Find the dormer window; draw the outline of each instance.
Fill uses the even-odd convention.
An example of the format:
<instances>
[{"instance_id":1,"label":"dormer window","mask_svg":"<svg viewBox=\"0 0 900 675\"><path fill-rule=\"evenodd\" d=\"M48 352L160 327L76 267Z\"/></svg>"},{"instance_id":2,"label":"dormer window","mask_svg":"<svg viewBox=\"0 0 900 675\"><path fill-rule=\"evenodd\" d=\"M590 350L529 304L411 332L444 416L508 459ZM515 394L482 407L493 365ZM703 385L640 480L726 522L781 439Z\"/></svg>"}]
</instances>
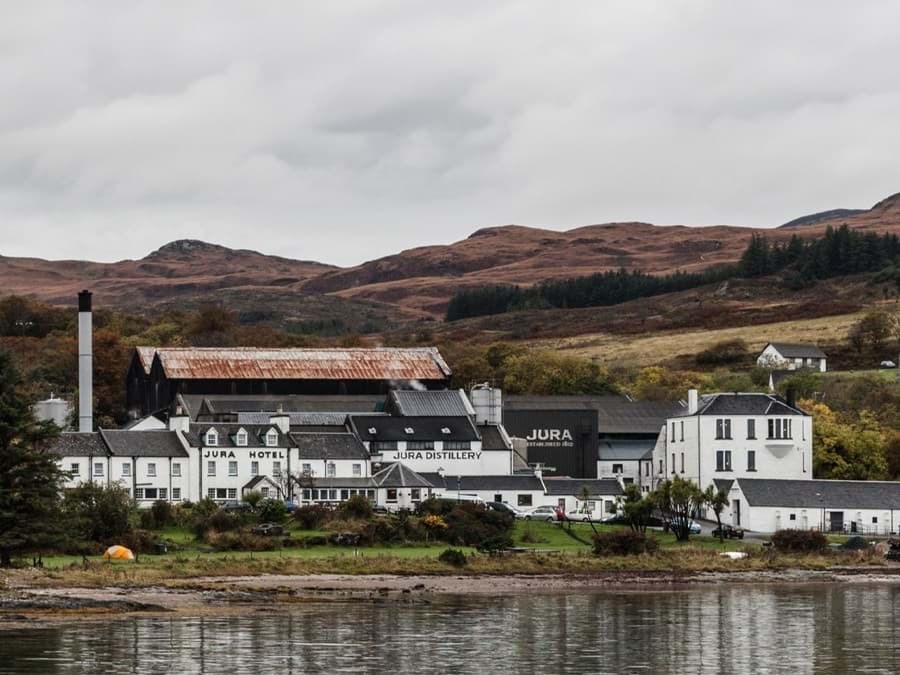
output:
<instances>
[{"instance_id":1,"label":"dormer window","mask_svg":"<svg viewBox=\"0 0 900 675\"><path fill-rule=\"evenodd\" d=\"M277 446L278 442L278 434L275 429L271 429L266 433L265 440L265 445L268 447L272 447Z\"/></svg>"},{"instance_id":2,"label":"dormer window","mask_svg":"<svg viewBox=\"0 0 900 675\"><path fill-rule=\"evenodd\" d=\"M209 429L206 434L205 439L205 444L210 447L214 446L218 446L218 432L214 429Z\"/></svg>"},{"instance_id":3,"label":"dormer window","mask_svg":"<svg viewBox=\"0 0 900 675\"><path fill-rule=\"evenodd\" d=\"M414 429L411 427L406 427L404 430L406 434L411 435L414 433Z\"/></svg>"},{"instance_id":4,"label":"dormer window","mask_svg":"<svg viewBox=\"0 0 900 675\"><path fill-rule=\"evenodd\" d=\"M235 437L235 441L237 446L244 447L248 445L248 433L242 428L238 430L238 431Z\"/></svg>"}]
</instances>

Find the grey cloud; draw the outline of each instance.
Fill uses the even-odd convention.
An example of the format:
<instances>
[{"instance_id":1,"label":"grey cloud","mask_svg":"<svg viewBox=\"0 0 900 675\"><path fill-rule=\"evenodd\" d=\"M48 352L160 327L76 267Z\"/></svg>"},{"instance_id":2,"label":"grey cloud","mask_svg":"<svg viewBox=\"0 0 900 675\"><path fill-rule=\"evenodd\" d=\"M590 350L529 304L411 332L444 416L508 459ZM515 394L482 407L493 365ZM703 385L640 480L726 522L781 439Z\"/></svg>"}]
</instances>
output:
<instances>
[{"instance_id":1,"label":"grey cloud","mask_svg":"<svg viewBox=\"0 0 900 675\"><path fill-rule=\"evenodd\" d=\"M480 227L514 222L556 228L617 220L694 224L776 225L796 216L825 208L866 206L900 189L898 56L896 3L770 2L747 4L661 1L619 3L470 2L208 3L27 3L0 23L0 254L103 259L138 257L168 240L187 237L347 265L412 246L458 240Z\"/></svg>"}]
</instances>

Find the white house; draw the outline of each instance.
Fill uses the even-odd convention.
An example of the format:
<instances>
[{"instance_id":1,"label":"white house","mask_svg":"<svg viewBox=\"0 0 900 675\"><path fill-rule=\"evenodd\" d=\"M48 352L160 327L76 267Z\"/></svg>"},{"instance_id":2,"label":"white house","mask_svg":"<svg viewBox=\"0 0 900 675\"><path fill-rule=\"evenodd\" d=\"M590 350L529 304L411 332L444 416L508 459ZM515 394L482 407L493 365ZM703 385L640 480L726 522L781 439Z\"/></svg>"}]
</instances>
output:
<instances>
[{"instance_id":1,"label":"white house","mask_svg":"<svg viewBox=\"0 0 900 675\"><path fill-rule=\"evenodd\" d=\"M876 535L896 534L900 528L900 482L816 480L791 480L739 478L732 481L724 481L720 486L729 493L729 506L722 515L723 522L760 532L773 532L783 529L818 530Z\"/></svg>"},{"instance_id":2,"label":"white house","mask_svg":"<svg viewBox=\"0 0 900 675\"><path fill-rule=\"evenodd\" d=\"M805 368L822 372L826 372L826 354L813 344L770 342L765 347L757 358L757 364L763 367L778 370L797 370Z\"/></svg>"},{"instance_id":3,"label":"white house","mask_svg":"<svg viewBox=\"0 0 900 675\"><path fill-rule=\"evenodd\" d=\"M698 397L696 389L688 393L688 408L684 414L668 419L664 430L665 444L658 444L654 452L655 483L677 475L695 482L703 489L716 479L759 478L808 480L812 478L812 418L790 402L770 394L750 393L714 394Z\"/></svg>"},{"instance_id":4,"label":"white house","mask_svg":"<svg viewBox=\"0 0 900 675\"><path fill-rule=\"evenodd\" d=\"M653 482L653 456L655 441L647 440L615 439L604 439L599 442L597 469L597 478L611 478L619 480L625 485L632 483L641 487L641 491L645 493L650 492Z\"/></svg>"}]
</instances>

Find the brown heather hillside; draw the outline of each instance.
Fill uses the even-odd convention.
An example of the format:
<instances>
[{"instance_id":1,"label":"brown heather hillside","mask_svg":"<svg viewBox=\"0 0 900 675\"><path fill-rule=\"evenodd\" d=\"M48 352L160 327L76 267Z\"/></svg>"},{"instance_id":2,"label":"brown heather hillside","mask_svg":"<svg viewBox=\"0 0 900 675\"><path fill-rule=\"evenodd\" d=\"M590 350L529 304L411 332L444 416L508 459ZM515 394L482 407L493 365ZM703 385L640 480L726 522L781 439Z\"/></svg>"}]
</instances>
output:
<instances>
[{"instance_id":1,"label":"brown heather hillside","mask_svg":"<svg viewBox=\"0 0 900 675\"><path fill-rule=\"evenodd\" d=\"M846 218L841 211L834 218L819 219L811 225L774 229L758 229L729 226L696 227L660 226L634 222L586 226L562 232L510 225L480 230L464 240L448 245L415 248L351 268L326 272L303 283L304 290L336 294L346 297L372 299L441 316L450 297L460 289L487 284L512 284L529 285L543 280L570 277L623 268L661 274L679 271L694 272L713 266L737 261L753 233L759 232L774 240L786 240L796 233L806 238L821 236L829 225L838 226L845 222L855 229L900 233L900 197L900 193L881 201L869 210Z\"/></svg>"}]
</instances>

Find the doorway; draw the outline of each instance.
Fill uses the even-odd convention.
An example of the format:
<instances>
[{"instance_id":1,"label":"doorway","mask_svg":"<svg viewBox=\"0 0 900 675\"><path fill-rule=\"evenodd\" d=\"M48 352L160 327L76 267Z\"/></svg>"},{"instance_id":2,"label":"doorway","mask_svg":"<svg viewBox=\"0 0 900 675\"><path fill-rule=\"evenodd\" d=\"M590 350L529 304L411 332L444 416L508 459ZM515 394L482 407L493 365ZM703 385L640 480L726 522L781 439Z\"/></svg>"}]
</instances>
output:
<instances>
[{"instance_id":1,"label":"doorway","mask_svg":"<svg viewBox=\"0 0 900 675\"><path fill-rule=\"evenodd\" d=\"M741 526L741 504L740 500L733 500L732 505L732 518L734 526Z\"/></svg>"},{"instance_id":2,"label":"doorway","mask_svg":"<svg viewBox=\"0 0 900 675\"><path fill-rule=\"evenodd\" d=\"M831 511L829 514L829 524L831 532L842 532L844 528L844 516L843 512Z\"/></svg>"}]
</instances>

